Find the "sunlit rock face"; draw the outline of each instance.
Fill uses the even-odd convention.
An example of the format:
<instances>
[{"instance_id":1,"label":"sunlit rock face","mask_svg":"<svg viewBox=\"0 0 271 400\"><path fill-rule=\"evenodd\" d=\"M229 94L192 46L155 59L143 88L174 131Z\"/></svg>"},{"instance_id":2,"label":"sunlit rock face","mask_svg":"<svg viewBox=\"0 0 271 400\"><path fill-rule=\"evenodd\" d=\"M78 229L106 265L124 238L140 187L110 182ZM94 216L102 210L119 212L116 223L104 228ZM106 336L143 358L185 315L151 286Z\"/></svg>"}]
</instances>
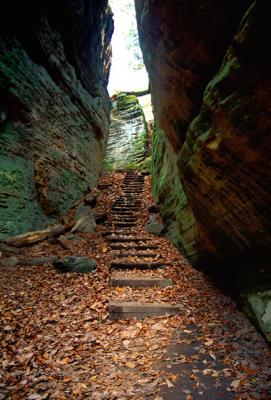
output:
<instances>
[{"instance_id":1,"label":"sunlit rock face","mask_svg":"<svg viewBox=\"0 0 271 400\"><path fill-rule=\"evenodd\" d=\"M0 237L41 227L62 214L79 199L81 195L94 186L98 176L108 134L109 126L110 101L106 90L111 58L110 41L113 29L112 15L105 0L97 2L93 0L61 0L56 2L40 1L30 5L11 0L1 9L0 22L0 210Z\"/></svg>"},{"instance_id":2,"label":"sunlit rock face","mask_svg":"<svg viewBox=\"0 0 271 400\"><path fill-rule=\"evenodd\" d=\"M270 157L271 135L271 87L270 83L271 49L266 47L266 38L270 37L271 29L268 17L267 2L240 1L234 5L224 1L199 0L194 2L177 1L170 2L143 0L136 0L137 16L141 43L145 62L149 73L156 120L153 154L153 191L167 222L167 233L194 264L221 269L240 278L243 292L269 291L271 284L270 262L266 268L266 258L270 261L271 233L271 162ZM253 294L250 303L258 319L261 313L260 326L270 327L270 303L266 294L259 307Z\"/></svg>"},{"instance_id":3,"label":"sunlit rock face","mask_svg":"<svg viewBox=\"0 0 271 400\"><path fill-rule=\"evenodd\" d=\"M140 169L141 164L146 158L148 154L148 129L143 110L138 101L137 97L133 95L127 95L124 93L113 97L112 102L112 106L110 132L106 150L105 163L105 168L111 170L135 168L133 169Z\"/></svg>"}]
</instances>

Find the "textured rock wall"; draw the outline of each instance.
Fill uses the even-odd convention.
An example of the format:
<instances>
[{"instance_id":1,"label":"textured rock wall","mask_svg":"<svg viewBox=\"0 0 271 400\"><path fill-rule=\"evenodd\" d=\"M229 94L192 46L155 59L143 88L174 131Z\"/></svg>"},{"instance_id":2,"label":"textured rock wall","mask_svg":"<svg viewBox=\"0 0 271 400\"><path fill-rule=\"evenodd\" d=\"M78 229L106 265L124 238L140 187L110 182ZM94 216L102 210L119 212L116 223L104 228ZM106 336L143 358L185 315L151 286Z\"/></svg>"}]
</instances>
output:
<instances>
[{"instance_id":1,"label":"textured rock wall","mask_svg":"<svg viewBox=\"0 0 271 400\"><path fill-rule=\"evenodd\" d=\"M42 1L29 5L12 0L1 10L0 23L0 213L0 237L40 227L58 217L78 200L82 194L94 186L98 176L108 134L110 103L106 88L110 66L111 54L110 41L113 29L112 16L106 0L98 2L91 0L73 0L52 2Z\"/></svg>"},{"instance_id":2,"label":"textured rock wall","mask_svg":"<svg viewBox=\"0 0 271 400\"><path fill-rule=\"evenodd\" d=\"M162 2L164 1L135 0L136 7L139 35L145 63L149 74L156 124L153 152L153 192L161 207L162 212L166 218L168 227L168 234L180 247L191 261L196 262L200 261L207 252L199 236L199 230L190 199L187 201L187 195L177 162L178 155L186 139L186 135L189 125L200 110L203 94L207 84L220 66L224 55L237 29L242 16L251 2L247 1L240 1L233 10L229 2L209 0L199 0L192 2L180 1Z\"/></svg>"},{"instance_id":3,"label":"textured rock wall","mask_svg":"<svg viewBox=\"0 0 271 400\"><path fill-rule=\"evenodd\" d=\"M224 1L199 0L194 2L176 1L168 2L144 0L135 0L140 38L145 62L149 73L156 120L156 126L153 151L153 191L167 222L167 233L193 263L217 270L221 269L230 276L232 287L237 281L267 337L271 338L271 309L270 292L271 282L270 257L271 235L271 159L270 155L271 135L271 87L270 83L271 53L270 47L266 46L266 39L270 37L271 29L268 19L268 3L263 1L241 1L234 4Z\"/></svg>"},{"instance_id":4,"label":"textured rock wall","mask_svg":"<svg viewBox=\"0 0 271 400\"><path fill-rule=\"evenodd\" d=\"M115 96L112 100L112 106L110 132L109 135L104 164L106 168L111 170L135 168L140 169L141 164L149 154L148 141L148 129L143 110L136 96L123 93Z\"/></svg>"}]
</instances>

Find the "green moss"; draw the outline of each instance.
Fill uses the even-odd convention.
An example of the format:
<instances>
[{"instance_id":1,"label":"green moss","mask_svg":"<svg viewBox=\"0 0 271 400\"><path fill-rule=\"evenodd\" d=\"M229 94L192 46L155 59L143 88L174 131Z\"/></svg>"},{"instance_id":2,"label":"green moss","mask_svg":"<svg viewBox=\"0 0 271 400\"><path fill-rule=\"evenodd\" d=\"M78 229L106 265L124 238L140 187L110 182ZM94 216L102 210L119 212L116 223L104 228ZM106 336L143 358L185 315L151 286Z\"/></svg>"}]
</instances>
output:
<instances>
[{"instance_id":1,"label":"green moss","mask_svg":"<svg viewBox=\"0 0 271 400\"><path fill-rule=\"evenodd\" d=\"M10 160L3 156L2 155L0 163L0 218L1 222L0 235L0 239L10 235L16 234L31 230L41 226L47 221L47 224L49 220L44 215L38 203L34 200L30 204L29 199L35 199L36 197L34 181L34 174L33 163L16 156L13 161Z\"/></svg>"}]
</instances>

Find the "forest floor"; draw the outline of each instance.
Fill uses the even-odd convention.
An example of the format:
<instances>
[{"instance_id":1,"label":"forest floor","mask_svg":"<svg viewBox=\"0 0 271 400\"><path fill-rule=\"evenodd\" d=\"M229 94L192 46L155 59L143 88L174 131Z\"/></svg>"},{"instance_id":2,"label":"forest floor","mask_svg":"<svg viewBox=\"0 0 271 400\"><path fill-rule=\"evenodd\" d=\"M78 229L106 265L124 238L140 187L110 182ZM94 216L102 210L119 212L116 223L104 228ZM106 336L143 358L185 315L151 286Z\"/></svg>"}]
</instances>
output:
<instances>
[{"instance_id":1,"label":"forest floor","mask_svg":"<svg viewBox=\"0 0 271 400\"><path fill-rule=\"evenodd\" d=\"M22 253L33 256L72 255L94 258L97 262L97 272L87 274L60 273L50 264L31 266L0 267L1 314L0 399L27 399L31 400L54 399L152 399L159 400L182 399L186 400L251 399L271 400L271 353L268 345L230 298L219 289L210 277L192 267L166 238L154 236L145 232L143 228L149 217L148 207L153 203L150 191L150 178L145 176L145 186L138 218L138 225L134 230L135 234L149 236L159 247L155 258L165 264L166 268L158 273L162 276L172 278L174 284L172 288L152 288L138 289L110 287L108 283L112 258L108 242L102 234L109 228L99 224L95 233L76 233L76 237L68 241L69 250L64 250L60 245L49 240L24 248ZM174 316L149 317L144 319L109 320L108 303L110 299L121 301L136 301L182 303L185 312ZM99 192L95 213L110 213L111 207L122 191L123 173L103 175L99 183L110 185ZM65 215L64 221L70 221L73 217L74 210ZM157 275L157 271L142 272L142 274Z\"/></svg>"}]
</instances>

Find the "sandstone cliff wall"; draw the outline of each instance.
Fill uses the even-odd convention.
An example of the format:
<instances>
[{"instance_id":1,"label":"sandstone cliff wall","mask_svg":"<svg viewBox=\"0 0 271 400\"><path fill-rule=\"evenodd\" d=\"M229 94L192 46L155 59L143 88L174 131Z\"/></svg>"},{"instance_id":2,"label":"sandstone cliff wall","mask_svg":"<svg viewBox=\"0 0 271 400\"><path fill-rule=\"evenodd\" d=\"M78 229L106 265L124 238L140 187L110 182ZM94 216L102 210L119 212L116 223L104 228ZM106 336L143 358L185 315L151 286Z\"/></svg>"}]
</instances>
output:
<instances>
[{"instance_id":1,"label":"sandstone cliff wall","mask_svg":"<svg viewBox=\"0 0 271 400\"><path fill-rule=\"evenodd\" d=\"M267 43L271 30L268 20L268 1L241 1L236 3L223 1L199 0L193 2L177 1L170 2L143 0L135 0L140 38L144 59L149 73L156 123L153 153L152 183L154 196L159 203L167 224L167 234L194 264L223 271L230 276L232 287L238 282L266 335L271 339L271 274L270 265L271 229L271 159L270 155L271 141L271 87L270 83L271 49Z\"/></svg>"},{"instance_id":2,"label":"sandstone cliff wall","mask_svg":"<svg viewBox=\"0 0 271 400\"><path fill-rule=\"evenodd\" d=\"M145 118L144 112L136 96L129 94L121 93L112 97L112 107L110 129L106 151L104 164L105 168L111 170L124 169L141 169L142 165L149 154L148 141L148 127Z\"/></svg>"},{"instance_id":3,"label":"sandstone cliff wall","mask_svg":"<svg viewBox=\"0 0 271 400\"><path fill-rule=\"evenodd\" d=\"M35 5L11 0L1 9L0 24L0 214L0 237L38 228L60 216L79 199L82 194L94 186L98 176L108 134L110 103L106 88L110 66L111 54L110 41L113 29L112 15L105 0L98 2L91 0L62 0L55 2L39 1Z\"/></svg>"}]
</instances>

